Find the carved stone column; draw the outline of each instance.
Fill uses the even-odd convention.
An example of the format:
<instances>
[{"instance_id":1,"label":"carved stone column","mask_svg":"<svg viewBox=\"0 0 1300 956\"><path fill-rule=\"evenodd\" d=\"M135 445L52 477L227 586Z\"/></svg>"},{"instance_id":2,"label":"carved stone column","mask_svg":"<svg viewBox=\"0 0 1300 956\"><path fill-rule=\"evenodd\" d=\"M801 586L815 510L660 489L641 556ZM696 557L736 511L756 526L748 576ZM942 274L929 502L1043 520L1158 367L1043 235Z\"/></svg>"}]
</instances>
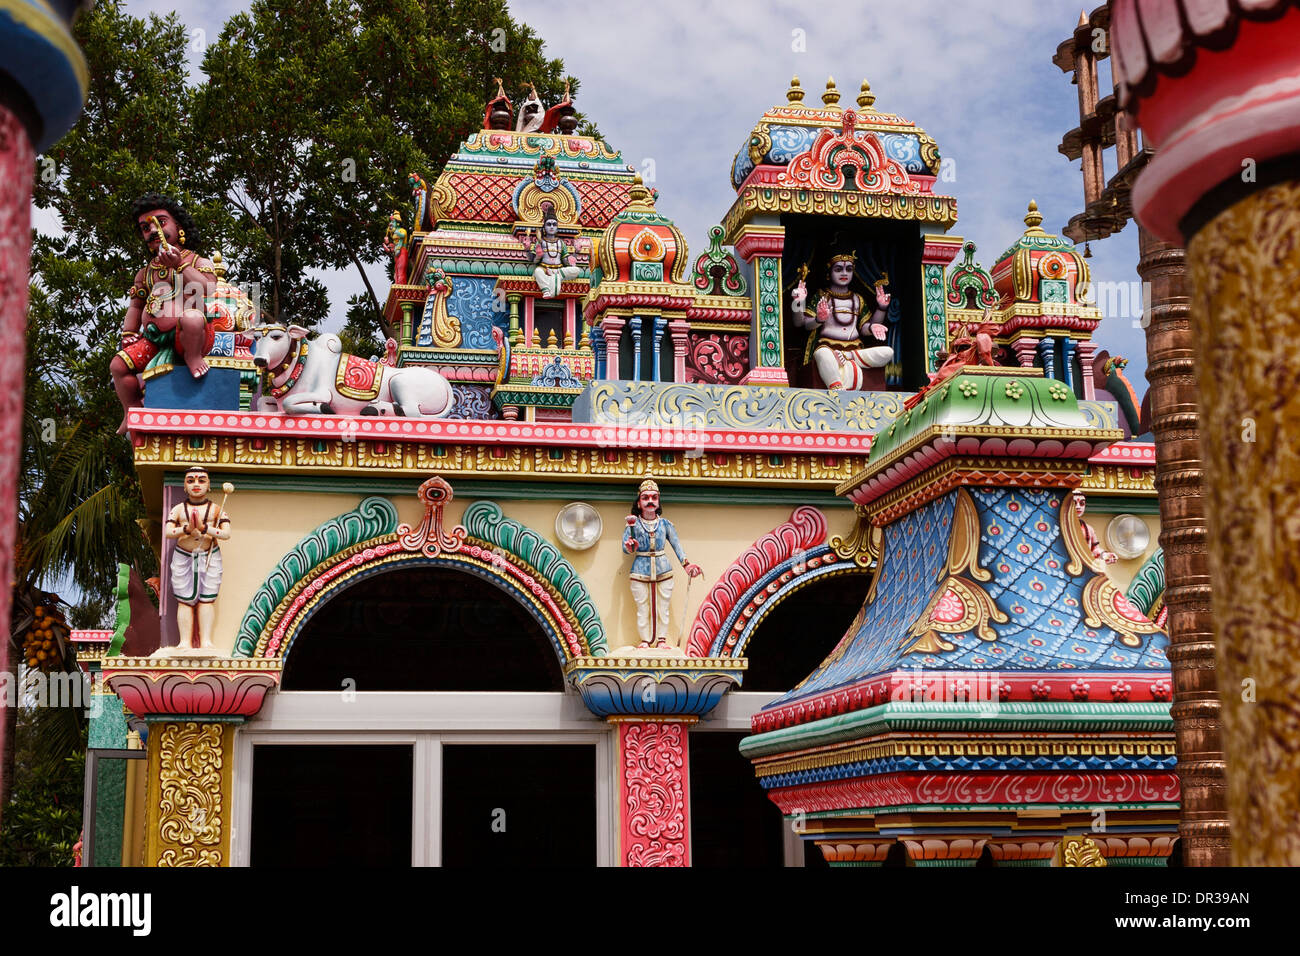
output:
<instances>
[{"instance_id":1,"label":"carved stone column","mask_svg":"<svg viewBox=\"0 0 1300 956\"><path fill-rule=\"evenodd\" d=\"M1300 521L1296 512L1300 493L1300 349L1300 183L1299 179L1263 188L1215 216L1187 244L1193 283L1192 337L1201 347L1198 381L1205 450L1210 541L1209 568L1214 590L1224 734L1230 770L1228 793L1232 816L1234 865L1300 865L1300 707L1296 692L1300 669Z\"/></svg>"},{"instance_id":2,"label":"carved stone column","mask_svg":"<svg viewBox=\"0 0 1300 956\"><path fill-rule=\"evenodd\" d=\"M697 718L675 716L659 720L643 718L609 718L618 728L620 865L636 867L654 866L683 867L690 865L689 786L688 728Z\"/></svg>"},{"instance_id":3,"label":"carved stone column","mask_svg":"<svg viewBox=\"0 0 1300 956\"><path fill-rule=\"evenodd\" d=\"M620 656L630 648L618 648L608 657L576 657L565 666L566 675L592 713L609 721L617 729L619 794L619 861L622 866L690 866L690 850L688 729L712 709L727 691L739 685L748 662L743 658L659 657Z\"/></svg>"},{"instance_id":4,"label":"carved stone column","mask_svg":"<svg viewBox=\"0 0 1300 956\"><path fill-rule=\"evenodd\" d=\"M9 633L13 552L17 499L17 473L22 437L26 313L28 292L28 268L31 232L30 209L34 164L33 144L18 117L0 102L0 621L5 622L0 640L0 676L6 673L16 686L17 655L11 656ZM12 782L6 776L14 746L12 719L17 709L0 707L0 818L7 803Z\"/></svg>"},{"instance_id":5,"label":"carved stone column","mask_svg":"<svg viewBox=\"0 0 1300 956\"><path fill-rule=\"evenodd\" d=\"M55 3L6 3L0 21L0 37L7 55L0 71L0 617L6 633L0 639L0 674L16 678L17 660L11 657L8 635L12 590L12 564L17 502L16 484L21 439L31 224L31 207L35 152L47 150L78 120L89 79L86 65L70 29L79 5L69 2ZM0 818L8 801L16 708L0 708Z\"/></svg>"},{"instance_id":6,"label":"carved stone column","mask_svg":"<svg viewBox=\"0 0 1300 956\"><path fill-rule=\"evenodd\" d=\"M1300 82L1300 8L1287 0L1261 0L1248 4L1180 5L1111 0L1111 44L1119 107L1134 115L1154 153L1132 187L1135 218L1161 242L1185 245L1192 290L1189 313L1204 457L1209 579L1212 587L1234 863L1241 865L1300 865L1300 707L1295 690L1300 678L1300 521L1295 517L1300 485L1300 350ZM1201 659L1199 650L1178 647L1181 664Z\"/></svg>"},{"instance_id":7,"label":"carved stone column","mask_svg":"<svg viewBox=\"0 0 1300 956\"><path fill-rule=\"evenodd\" d=\"M1186 862L1193 866L1224 866L1229 864L1230 838L1226 800L1225 776L1206 545L1207 532L1203 494L1204 471L1199 430L1195 368L1183 249L1161 241L1140 227L1138 272L1149 288L1147 343L1152 425L1156 440L1156 476L1161 524L1160 543L1164 553L1171 664L1175 691L1171 715L1174 720L1182 805L1179 830Z\"/></svg>"},{"instance_id":8,"label":"carved stone column","mask_svg":"<svg viewBox=\"0 0 1300 956\"><path fill-rule=\"evenodd\" d=\"M617 380L621 378L620 359L620 345L621 337L626 321L623 317L606 314L601 323L606 351L605 378L609 380Z\"/></svg>"},{"instance_id":9,"label":"carved stone column","mask_svg":"<svg viewBox=\"0 0 1300 956\"><path fill-rule=\"evenodd\" d=\"M231 865L231 789L235 727L259 711L269 690L280 683L280 661L262 658L226 658L106 657L101 664L107 685L121 698L127 710L149 721L145 864L162 867Z\"/></svg>"},{"instance_id":10,"label":"carved stone column","mask_svg":"<svg viewBox=\"0 0 1300 956\"><path fill-rule=\"evenodd\" d=\"M148 745L148 795L146 817L146 865L164 867L217 867L230 865L232 744L235 728L224 722L159 719L150 722Z\"/></svg>"}]
</instances>

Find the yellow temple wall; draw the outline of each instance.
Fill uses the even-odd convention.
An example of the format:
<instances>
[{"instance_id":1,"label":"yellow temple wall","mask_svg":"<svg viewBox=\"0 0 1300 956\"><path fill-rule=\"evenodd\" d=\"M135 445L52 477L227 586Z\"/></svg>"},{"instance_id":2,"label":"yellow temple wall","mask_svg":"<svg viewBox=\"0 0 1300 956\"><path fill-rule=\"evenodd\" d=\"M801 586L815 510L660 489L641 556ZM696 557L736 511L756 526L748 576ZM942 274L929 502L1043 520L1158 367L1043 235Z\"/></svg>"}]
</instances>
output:
<instances>
[{"instance_id":1,"label":"yellow temple wall","mask_svg":"<svg viewBox=\"0 0 1300 956\"><path fill-rule=\"evenodd\" d=\"M222 545L224 574L217 610L215 645L229 654L251 598L283 556L316 526L356 508L366 494L249 489L237 492L229 501L232 537ZM688 560L701 565L705 574L689 586L674 557L669 558L679 571L671 607L671 634L678 635L685 609L687 628L716 578L755 540L789 519L794 505L745 504L742 489L736 489L736 505L672 503L672 486L664 483L664 516L673 521ZM557 546L578 571L594 599L607 630L609 648L638 643L634 603L627 583L632 557L621 550L621 539L636 486L629 485L627 501L588 501L601 515L604 530L598 544L582 552L563 546L553 530L557 512L575 498L536 500L495 500L507 516L530 527ZM397 509L400 521L417 527L424 516L423 507L415 496L387 496ZM830 536L848 534L856 519L850 508L825 508ZM444 510L444 524L450 528L460 522L466 508L477 499L455 497Z\"/></svg>"}]
</instances>

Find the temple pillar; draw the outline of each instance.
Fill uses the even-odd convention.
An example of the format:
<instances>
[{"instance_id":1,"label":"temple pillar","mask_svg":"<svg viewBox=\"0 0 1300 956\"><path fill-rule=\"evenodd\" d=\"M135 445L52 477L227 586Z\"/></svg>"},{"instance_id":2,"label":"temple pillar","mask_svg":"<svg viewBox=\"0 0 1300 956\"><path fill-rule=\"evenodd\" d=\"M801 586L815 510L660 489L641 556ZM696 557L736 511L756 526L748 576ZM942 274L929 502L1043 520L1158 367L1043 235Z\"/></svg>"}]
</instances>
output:
<instances>
[{"instance_id":1,"label":"temple pillar","mask_svg":"<svg viewBox=\"0 0 1300 956\"><path fill-rule=\"evenodd\" d=\"M6 49L23 49L23 55L5 62L0 72L0 583L0 619L9 625L12 594L12 559L16 529L17 475L22 436L25 340L29 278L32 186L36 151L46 151L77 121L89 81L87 67L70 29L78 5L46 3L7 4L0 25ZM16 708L0 708L0 795L0 820L7 805L12 782L7 774L12 762ZM0 676L7 673L15 685L18 665L6 638L0 641Z\"/></svg>"},{"instance_id":2,"label":"temple pillar","mask_svg":"<svg viewBox=\"0 0 1300 956\"><path fill-rule=\"evenodd\" d=\"M643 352L643 344L642 339L643 323L640 316L635 315L630 317L631 334L633 346L633 365L631 379L637 381L642 380Z\"/></svg>"},{"instance_id":3,"label":"temple pillar","mask_svg":"<svg viewBox=\"0 0 1300 956\"><path fill-rule=\"evenodd\" d=\"M149 720L145 865L163 867L230 866L231 802L234 726L229 719L179 720L169 717Z\"/></svg>"},{"instance_id":4,"label":"temple pillar","mask_svg":"<svg viewBox=\"0 0 1300 956\"><path fill-rule=\"evenodd\" d=\"M561 346L566 349L572 349L577 340L576 331L576 299L570 297L564 300L564 334Z\"/></svg>"},{"instance_id":5,"label":"temple pillar","mask_svg":"<svg viewBox=\"0 0 1300 956\"><path fill-rule=\"evenodd\" d=\"M995 837L990 838L986 844L997 867L1017 868L1022 867L1050 867L1057 853L1060 837Z\"/></svg>"},{"instance_id":6,"label":"temple pillar","mask_svg":"<svg viewBox=\"0 0 1300 956\"><path fill-rule=\"evenodd\" d=\"M1075 341L1068 336L1062 338L1062 361L1061 378L1064 383L1072 389L1074 388L1074 382L1073 361L1075 353Z\"/></svg>"},{"instance_id":7,"label":"temple pillar","mask_svg":"<svg viewBox=\"0 0 1300 956\"><path fill-rule=\"evenodd\" d=\"M609 717L609 721L617 728L619 777L619 861L621 866L638 867L652 866L683 867L690 865L689 768L688 728L698 720L694 716L676 715L662 719L642 716Z\"/></svg>"},{"instance_id":8,"label":"temple pillar","mask_svg":"<svg viewBox=\"0 0 1300 956\"><path fill-rule=\"evenodd\" d=\"M537 343L535 340L535 298L532 296L527 296L524 302L524 319L523 340L526 347L536 347Z\"/></svg>"},{"instance_id":9,"label":"temple pillar","mask_svg":"<svg viewBox=\"0 0 1300 956\"><path fill-rule=\"evenodd\" d=\"M144 866L231 866L233 744L237 726L260 711L267 693L280 682L281 666L278 660L262 658L186 658L112 656L104 658L101 664L107 685L120 697L125 708L148 722Z\"/></svg>"},{"instance_id":10,"label":"temple pillar","mask_svg":"<svg viewBox=\"0 0 1300 956\"><path fill-rule=\"evenodd\" d=\"M1012 346L1019 366L1025 368L1036 367L1036 356L1040 340L1032 337L1021 336L1015 340Z\"/></svg>"},{"instance_id":11,"label":"temple pillar","mask_svg":"<svg viewBox=\"0 0 1300 956\"><path fill-rule=\"evenodd\" d=\"M414 303L410 301L402 301L401 306L402 319L399 331L399 341L405 345L415 345L415 332L413 316Z\"/></svg>"},{"instance_id":12,"label":"temple pillar","mask_svg":"<svg viewBox=\"0 0 1300 956\"><path fill-rule=\"evenodd\" d=\"M1184 249L1161 241L1139 226L1139 273L1150 292L1146 329L1152 427L1156 445L1156 477L1166 580L1165 600L1174 691L1171 713L1174 720L1181 796L1180 837L1188 866L1223 866L1229 863L1230 839L1219 697L1215 669L1215 649L1207 552L1207 528L1203 492L1204 476Z\"/></svg>"},{"instance_id":13,"label":"temple pillar","mask_svg":"<svg viewBox=\"0 0 1300 956\"><path fill-rule=\"evenodd\" d=\"M1208 561L1218 636L1218 660L1233 842L1232 863L1239 865L1300 865L1300 764L1295 757L1300 721L1294 690L1300 680L1300 524L1294 515L1300 487L1300 397L1293 385L1300 376L1300 244L1300 181L1299 177L1259 190L1215 216L1187 244L1192 277L1191 338L1201 349L1196 367L1204 449L1209 542ZM1188 667L1200 670L1194 689L1211 680L1199 646L1178 649ZM1196 768L1209 785L1217 782L1213 764Z\"/></svg>"},{"instance_id":14,"label":"temple pillar","mask_svg":"<svg viewBox=\"0 0 1300 956\"><path fill-rule=\"evenodd\" d=\"M1158 345L1171 382L1191 374L1199 407L1204 470L1207 555L1217 661L1234 865L1300 865L1300 763L1295 759L1300 717L1294 689L1300 682L1300 524L1294 516L1300 477L1300 397L1293 385L1300 372L1300 241L1300 85L1300 8L1280 2L1220 6L1188 23L1178 5L1138 5L1132 0L1112 0L1111 43L1120 106L1136 119L1153 154L1132 187L1134 216L1157 242L1145 241L1142 256L1171 270L1177 256L1158 244L1184 245L1191 289L1187 341L1195 352L1180 354L1176 334L1148 344L1153 357ZM1212 709L1199 695L1210 685L1205 651L1208 626L1193 640L1171 646L1169 657L1181 668L1187 719L1203 722L1186 758L1196 793L1213 794L1216 781L1213 738L1204 721ZM1207 829L1201 862L1213 855L1224 828L1208 815L1188 822ZM1164 407L1162 429L1190 432L1187 414ZM1196 461L1185 437L1173 462ZM1201 591L1188 589L1187 604L1197 608ZM1160 487L1162 518L1171 488ZM1183 540L1200 541L1199 529Z\"/></svg>"},{"instance_id":15,"label":"temple pillar","mask_svg":"<svg viewBox=\"0 0 1300 956\"><path fill-rule=\"evenodd\" d=\"M779 226L748 224L743 226L734 244L736 254L753 268L753 313L750 338L750 371L743 380L743 384L784 386L789 384L784 362L782 282L782 256L784 245L784 228Z\"/></svg>"},{"instance_id":16,"label":"temple pillar","mask_svg":"<svg viewBox=\"0 0 1300 956\"><path fill-rule=\"evenodd\" d=\"M1055 341L1051 336L1040 339L1037 345L1039 357L1046 378L1056 378L1055 357L1054 349Z\"/></svg>"},{"instance_id":17,"label":"temple pillar","mask_svg":"<svg viewBox=\"0 0 1300 956\"><path fill-rule=\"evenodd\" d=\"M828 864L833 868L862 867L878 867L883 865L890 851L897 842L893 837L853 837L821 840L814 840L815 844Z\"/></svg>"},{"instance_id":18,"label":"temple pillar","mask_svg":"<svg viewBox=\"0 0 1300 956\"><path fill-rule=\"evenodd\" d=\"M674 382L687 382L686 362L690 325L685 319L674 319L669 322L668 327L673 349Z\"/></svg>"},{"instance_id":19,"label":"temple pillar","mask_svg":"<svg viewBox=\"0 0 1300 956\"><path fill-rule=\"evenodd\" d=\"M605 378L609 380L617 380L621 378L620 359L620 340L626 321L622 316L606 315L602 320L600 327L603 331L606 358L605 365Z\"/></svg>"},{"instance_id":20,"label":"temple pillar","mask_svg":"<svg viewBox=\"0 0 1300 956\"><path fill-rule=\"evenodd\" d=\"M1092 369L1097 349L1096 344L1091 340L1085 339L1076 341L1076 347L1080 362L1083 397L1085 401L1092 401L1096 399L1096 393L1094 377Z\"/></svg>"},{"instance_id":21,"label":"temple pillar","mask_svg":"<svg viewBox=\"0 0 1300 956\"><path fill-rule=\"evenodd\" d=\"M521 294L513 293L507 296L509 315L509 329L508 334L510 346L518 346L521 341L520 314Z\"/></svg>"},{"instance_id":22,"label":"temple pillar","mask_svg":"<svg viewBox=\"0 0 1300 956\"><path fill-rule=\"evenodd\" d=\"M12 560L16 526L17 472L21 455L23 411L26 313L29 283L28 270L31 233L30 207L34 169L34 151L31 138L16 114L0 102L0 360L3 364L0 380L0 572L0 620L4 620L6 633L0 640L0 674L8 673L13 687L17 685L18 656L12 652L7 633L12 595L13 567ZM9 717L17 708L0 708L0 777L0 820L12 786L5 770L12 765L14 725Z\"/></svg>"},{"instance_id":23,"label":"temple pillar","mask_svg":"<svg viewBox=\"0 0 1300 956\"><path fill-rule=\"evenodd\" d=\"M604 343L604 330L602 325L598 325L591 328L589 345L594 355L594 373L593 378L597 381L605 379L606 375L606 353Z\"/></svg>"}]
</instances>

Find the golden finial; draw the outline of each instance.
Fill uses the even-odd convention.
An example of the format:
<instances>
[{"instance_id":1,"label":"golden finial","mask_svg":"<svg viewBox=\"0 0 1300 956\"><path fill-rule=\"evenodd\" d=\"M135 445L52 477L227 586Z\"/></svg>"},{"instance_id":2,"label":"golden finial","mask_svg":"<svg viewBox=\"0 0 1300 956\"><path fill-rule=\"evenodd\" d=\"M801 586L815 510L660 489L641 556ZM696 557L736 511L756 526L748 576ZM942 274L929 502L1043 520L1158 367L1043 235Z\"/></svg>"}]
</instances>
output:
<instances>
[{"instance_id":1,"label":"golden finial","mask_svg":"<svg viewBox=\"0 0 1300 956\"><path fill-rule=\"evenodd\" d=\"M640 204L641 206L653 209L654 197L653 192L644 185L641 174L634 175L633 183L629 189L629 206Z\"/></svg>"},{"instance_id":2,"label":"golden finial","mask_svg":"<svg viewBox=\"0 0 1300 956\"><path fill-rule=\"evenodd\" d=\"M803 99L805 90L801 89L799 77L793 76L789 87L787 91L787 99L789 103L801 103Z\"/></svg>"},{"instance_id":3,"label":"golden finial","mask_svg":"<svg viewBox=\"0 0 1300 956\"><path fill-rule=\"evenodd\" d=\"M876 98L872 92L868 81L864 78L861 85L860 92L856 99L856 101L860 108L864 110L869 110L873 109L873 105Z\"/></svg>"},{"instance_id":4,"label":"golden finial","mask_svg":"<svg viewBox=\"0 0 1300 956\"><path fill-rule=\"evenodd\" d=\"M1028 211L1024 219L1024 221L1027 227L1026 234L1045 234L1041 228L1041 224L1043 217L1038 211L1037 202L1031 199L1028 205Z\"/></svg>"},{"instance_id":5,"label":"golden finial","mask_svg":"<svg viewBox=\"0 0 1300 956\"><path fill-rule=\"evenodd\" d=\"M214 272L219 282L224 280L227 271L220 251L215 251L212 256L212 260L214 268Z\"/></svg>"},{"instance_id":6,"label":"golden finial","mask_svg":"<svg viewBox=\"0 0 1300 956\"><path fill-rule=\"evenodd\" d=\"M498 77L494 78L498 86L496 97L500 98L504 98L506 95L504 91L502 78Z\"/></svg>"},{"instance_id":7,"label":"golden finial","mask_svg":"<svg viewBox=\"0 0 1300 956\"><path fill-rule=\"evenodd\" d=\"M823 103L828 107L833 107L837 106L841 95L838 91L833 77L828 77L825 90L822 96Z\"/></svg>"},{"instance_id":8,"label":"golden finial","mask_svg":"<svg viewBox=\"0 0 1300 956\"><path fill-rule=\"evenodd\" d=\"M1077 26L1080 27L1084 27L1088 25L1088 18L1086 13L1082 8Z\"/></svg>"},{"instance_id":9,"label":"golden finial","mask_svg":"<svg viewBox=\"0 0 1300 956\"><path fill-rule=\"evenodd\" d=\"M547 344L547 348L554 349L558 347L557 335L555 330L553 327L549 332Z\"/></svg>"}]
</instances>

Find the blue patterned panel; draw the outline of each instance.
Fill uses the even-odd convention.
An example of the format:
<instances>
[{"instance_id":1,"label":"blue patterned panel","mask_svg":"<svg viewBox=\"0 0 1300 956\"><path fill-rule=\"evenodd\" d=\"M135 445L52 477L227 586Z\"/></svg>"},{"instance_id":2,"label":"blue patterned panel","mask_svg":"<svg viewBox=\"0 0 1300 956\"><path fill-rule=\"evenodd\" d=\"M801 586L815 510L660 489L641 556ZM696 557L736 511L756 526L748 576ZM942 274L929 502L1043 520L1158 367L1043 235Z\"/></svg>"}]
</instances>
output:
<instances>
[{"instance_id":1,"label":"blue patterned panel","mask_svg":"<svg viewBox=\"0 0 1300 956\"><path fill-rule=\"evenodd\" d=\"M955 501L955 495L950 493L897 520L885 530L885 549L876 586L875 600L863 608L840 644L809 678L787 695L767 706L772 707L892 669L905 646L915 640L908 635L912 625L927 607L946 559Z\"/></svg>"},{"instance_id":2,"label":"blue patterned panel","mask_svg":"<svg viewBox=\"0 0 1300 956\"><path fill-rule=\"evenodd\" d=\"M773 126L768 130L772 145L768 152L767 159L769 163L781 165L787 164L797 156L810 149L817 135L822 131L818 128L801 127Z\"/></svg>"},{"instance_id":3,"label":"blue patterned panel","mask_svg":"<svg viewBox=\"0 0 1300 956\"><path fill-rule=\"evenodd\" d=\"M990 622L998 639L986 642L972 631L959 635L943 635L956 646L951 652L910 656L909 661L925 666L961 669L1029 670L1036 669L1167 669L1167 634L1148 635L1136 649L1120 643L1120 634L1103 624L1093 628L1085 622L1082 593L1094 573L1086 569L1076 578L1066 571L1070 558L1059 530L1060 491L1048 490L971 488L981 526L979 565L994 576L982 588L1009 619L1006 623Z\"/></svg>"},{"instance_id":4,"label":"blue patterned panel","mask_svg":"<svg viewBox=\"0 0 1300 956\"><path fill-rule=\"evenodd\" d=\"M754 165L748 154L748 143L746 143L736 155L733 164L732 176L733 188L739 188L746 178L754 169Z\"/></svg>"},{"instance_id":5,"label":"blue patterned panel","mask_svg":"<svg viewBox=\"0 0 1300 956\"><path fill-rule=\"evenodd\" d=\"M496 281L496 277L483 277L456 275L451 277L453 288L447 302L448 314L460 320L462 336L462 347L470 349L495 349L490 330L495 322L503 327L508 323L508 312L495 312L493 291Z\"/></svg>"},{"instance_id":6,"label":"blue patterned panel","mask_svg":"<svg viewBox=\"0 0 1300 956\"><path fill-rule=\"evenodd\" d=\"M921 139L914 133L876 133L887 155L900 163L909 174L930 174L931 170L927 168L921 156Z\"/></svg>"}]
</instances>

